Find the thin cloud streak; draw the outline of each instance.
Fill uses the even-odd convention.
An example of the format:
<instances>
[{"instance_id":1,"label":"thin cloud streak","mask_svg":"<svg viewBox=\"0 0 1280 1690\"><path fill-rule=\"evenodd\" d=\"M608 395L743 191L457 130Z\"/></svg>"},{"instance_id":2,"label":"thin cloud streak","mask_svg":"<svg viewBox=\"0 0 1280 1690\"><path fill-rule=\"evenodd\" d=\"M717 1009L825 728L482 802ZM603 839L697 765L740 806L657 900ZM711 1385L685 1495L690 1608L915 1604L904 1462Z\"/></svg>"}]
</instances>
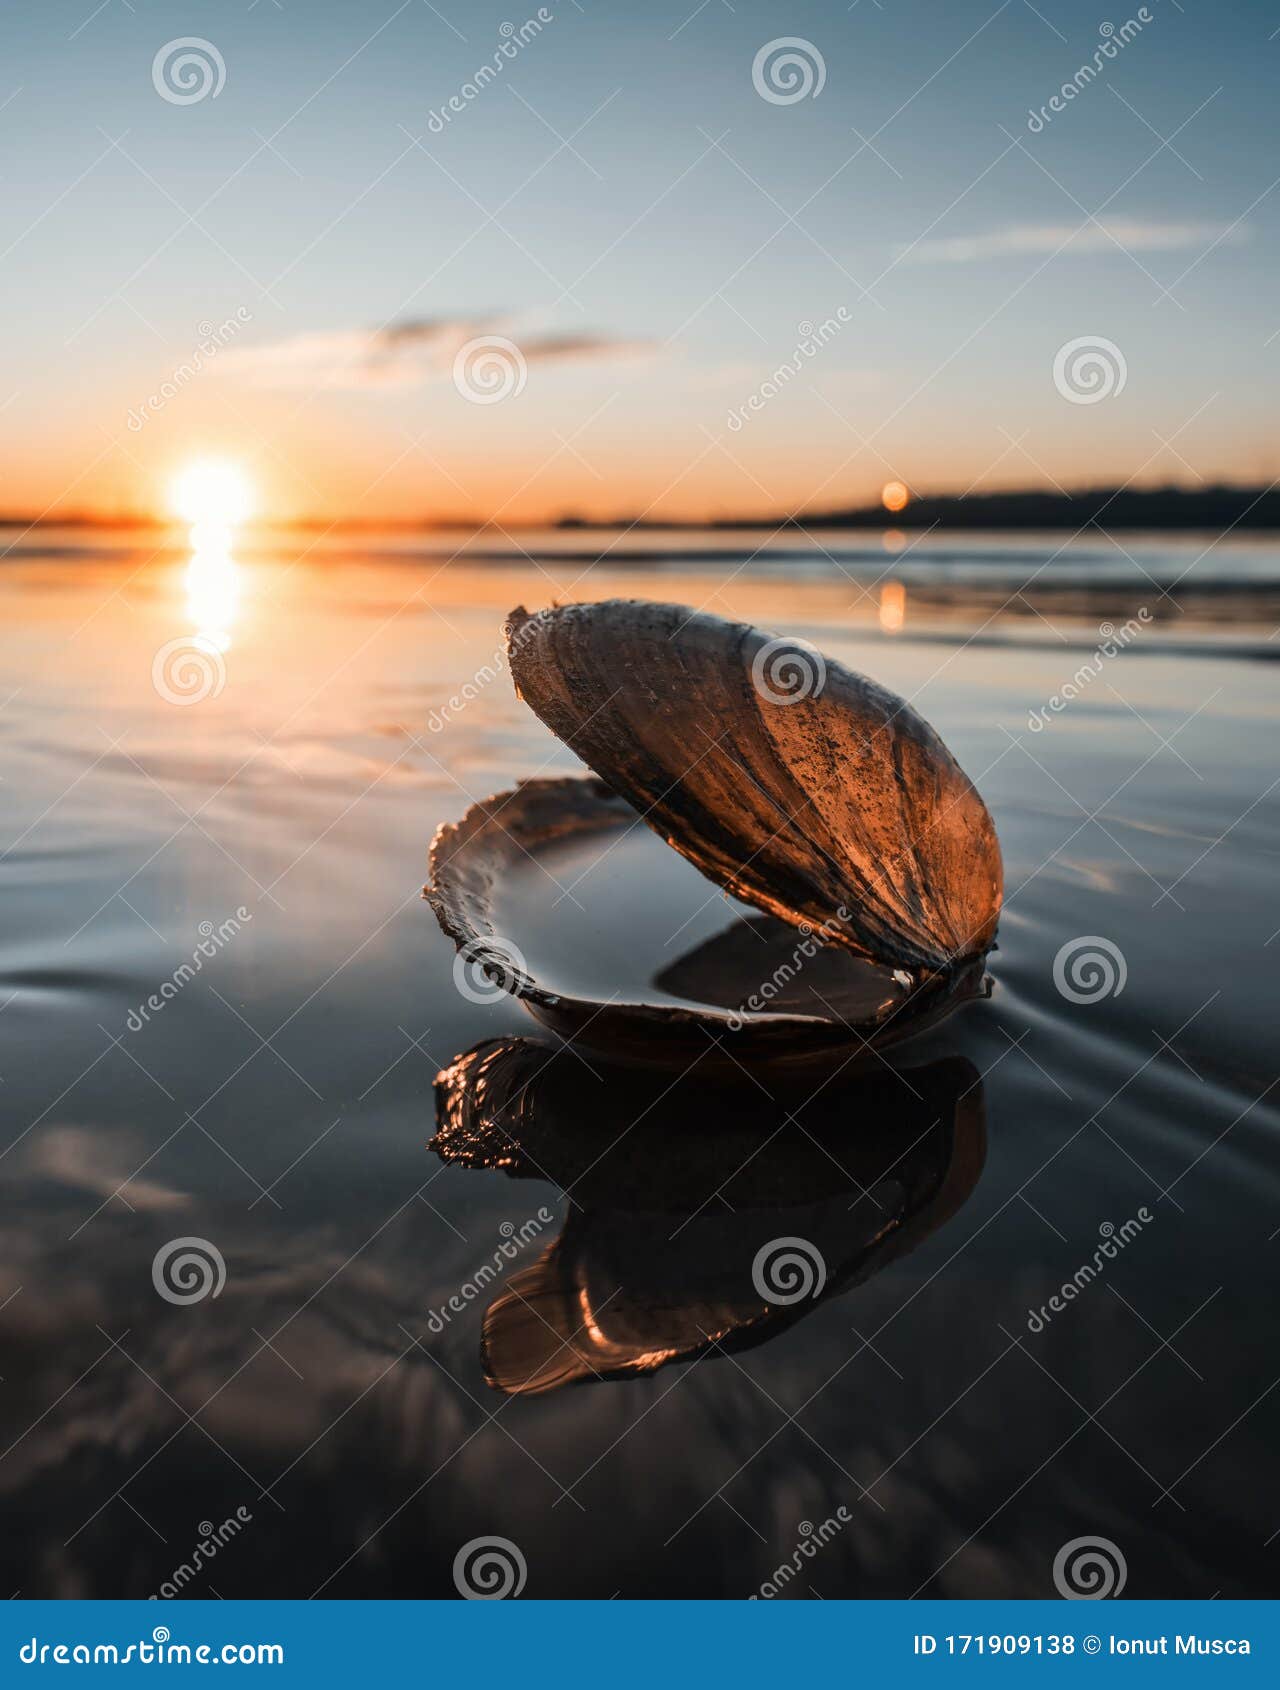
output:
<instances>
[{"instance_id":1,"label":"thin cloud streak","mask_svg":"<svg viewBox=\"0 0 1280 1690\"><path fill-rule=\"evenodd\" d=\"M1237 245L1250 238L1248 225L1231 226L1205 222L1147 222L1123 219L1102 219L1072 235L1076 225L1017 225L984 234L928 240L898 250L906 263L973 263L1015 255L1045 255L1063 249L1063 256L1117 252L1118 245L1132 252L1170 252L1206 248L1216 242Z\"/></svg>"},{"instance_id":2,"label":"thin cloud streak","mask_svg":"<svg viewBox=\"0 0 1280 1690\"><path fill-rule=\"evenodd\" d=\"M507 320L492 317L407 319L377 330L355 329L308 332L256 347L237 347L220 361L222 372L249 380L254 386L275 389L310 389L321 387L345 390L403 389L449 379L457 352L473 338L499 334L515 342L527 363L602 361L650 355L657 349L650 343L590 334L519 333Z\"/></svg>"}]
</instances>

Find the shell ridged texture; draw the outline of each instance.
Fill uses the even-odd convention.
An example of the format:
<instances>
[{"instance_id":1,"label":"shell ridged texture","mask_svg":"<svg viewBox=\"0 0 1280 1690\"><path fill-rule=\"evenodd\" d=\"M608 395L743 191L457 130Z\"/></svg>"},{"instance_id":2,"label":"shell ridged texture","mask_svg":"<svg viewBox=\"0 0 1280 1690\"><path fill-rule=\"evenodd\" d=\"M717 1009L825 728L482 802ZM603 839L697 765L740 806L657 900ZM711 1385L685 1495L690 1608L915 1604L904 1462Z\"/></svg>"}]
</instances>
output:
<instances>
[{"instance_id":1,"label":"shell ridged texture","mask_svg":"<svg viewBox=\"0 0 1280 1690\"><path fill-rule=\"evenodd\" d=\"M506 627L516 690L548 727L676 849L732 895L876 960L919 972L945 972L985 954L993 940L1001 903L1002 867L994 826L982 799L933 729L904 700L799 642L775 641L759 630L675 606L635 601L611 601L512 614Z\"/></svg>"}]
</instances>

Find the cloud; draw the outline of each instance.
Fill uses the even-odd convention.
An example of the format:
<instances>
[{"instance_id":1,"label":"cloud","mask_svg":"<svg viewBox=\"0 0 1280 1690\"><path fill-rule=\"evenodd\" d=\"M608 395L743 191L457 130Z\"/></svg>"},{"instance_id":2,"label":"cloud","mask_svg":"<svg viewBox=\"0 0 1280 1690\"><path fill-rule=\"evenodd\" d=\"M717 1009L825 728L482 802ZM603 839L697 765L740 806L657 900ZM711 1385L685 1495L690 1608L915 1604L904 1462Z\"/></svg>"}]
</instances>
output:
<instances>
[{"instance_id":1,"label":"cloud","mask_svg":"<svg viewBox=\"0 0 1280 1690\"><path fill-rule=\"evenodd\" d=\"M414 387L450 378L456 353L470 340L487 335L501 335L515 342L527 363L584 361L631 357L651 351L649 343L591 334L518 333L506 320L490 317L405 319L382 328L310 332L260 346L231 348L221 356L219 368L248 379L260 387L291 389L327 387L346 391Z\"/></svg>"},{"instance_id":2,"label":"cloud","mask_svg":"<svg viewBox=\"0 0 1280 1690\"><path fill-rule=\"evenodd\" d=\"M1013 255L1052 255L1061 248L1064 256L1116 252L1119 246L1133 252L1179 251L1207 247L1215 243L1238 244L1250 236L1247 224L1233 226L1202 222L1147 222L1125 219L1102 219L1077 231L1077 225L1019 225L979 235L926 240L899 249L899 255L914 262L957 263L978 262Z\"/></svg>"}]
</instances>

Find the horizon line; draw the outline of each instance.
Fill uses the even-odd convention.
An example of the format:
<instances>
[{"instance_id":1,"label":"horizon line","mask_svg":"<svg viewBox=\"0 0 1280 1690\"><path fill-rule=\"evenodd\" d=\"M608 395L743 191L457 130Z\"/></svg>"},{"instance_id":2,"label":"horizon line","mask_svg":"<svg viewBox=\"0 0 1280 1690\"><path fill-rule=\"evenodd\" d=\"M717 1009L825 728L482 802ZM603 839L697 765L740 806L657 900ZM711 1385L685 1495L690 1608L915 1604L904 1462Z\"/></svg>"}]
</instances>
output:
<instances>
[{"instance_id":1,"label":"horizon line","mask_svg":"<svg viewBox=\"0 0 1280 1690\"><path fill-rule=\"evenodd\" d=\"M1280 528L1280 477L1265 483L1219 481L1192 488L1174 481L1146 487L1091 483L1077 488L1015 487L989 491L923 493L911 490L908 505L892 512L881 501L761 515L745 513L660 518L625 512L607 517L588 517L572 510L502 523L494 517L460 513L431 516L375 517L306 515L252 518L234 526L259 530L349 532L380 531L481 533L488 528L587 530L613 529L680 530L759 529L839 525L901 529L943 525L964 514L966 527L977 513L1017 526L1035 526L1034 515L1065 517L1070 507L1102 500L1107 508L1121 501L1141 507L1150 524L1151 507L1164 502L1171 526L1193 526L1187 520L1198 505L1243 503L1231 525L1243 522L1266 500L1268 505L1249 526ZM0 528L31 529L69 527L102 530L177 530L188 526L179 519L144 510L110 513L88 510L59 515L48 511L35 515L0 512Z\"/></svg>"}]
</instances>

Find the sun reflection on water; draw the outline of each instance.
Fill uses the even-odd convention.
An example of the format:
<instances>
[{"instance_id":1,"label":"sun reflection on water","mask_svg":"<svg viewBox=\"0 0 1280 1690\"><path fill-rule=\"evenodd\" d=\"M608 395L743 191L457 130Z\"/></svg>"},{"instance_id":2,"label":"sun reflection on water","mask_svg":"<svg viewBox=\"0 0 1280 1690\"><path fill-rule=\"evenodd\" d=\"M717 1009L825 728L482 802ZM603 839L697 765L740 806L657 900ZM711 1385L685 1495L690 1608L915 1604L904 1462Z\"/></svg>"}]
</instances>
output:
<instances>
[{"instance_id":1,"label":"sun reflection on water","mask_svg":"<svg viewBox=\"0 0 1280 1690\"><path fill-rule=\"evenodd\" d=\"M190 525L188 537L191 551L185 574L186 607L196 641L217 652L225 652L231 645L231 631L238 614L242 583L241 568L233 555L236 530L251 514L254 496L249 481L237 465L214 460L201 460L188 465L175 480L172 496L173 509Z\"/></svg>"},{"instance_id":2,"label":"sun reflection on water","mask_svg":"<svg viewBox=\"0 0 1280 1690\"><path fill-rule=\"evenodd\" d=\"M231 643L231 630L238 612L241 584L241 569L231 552L231 535L229 530L219 545L195 543L193 530L193 550L186 569L186 608L196 637L221 652L227 651Z\"/></svg>"}]
</instances>

